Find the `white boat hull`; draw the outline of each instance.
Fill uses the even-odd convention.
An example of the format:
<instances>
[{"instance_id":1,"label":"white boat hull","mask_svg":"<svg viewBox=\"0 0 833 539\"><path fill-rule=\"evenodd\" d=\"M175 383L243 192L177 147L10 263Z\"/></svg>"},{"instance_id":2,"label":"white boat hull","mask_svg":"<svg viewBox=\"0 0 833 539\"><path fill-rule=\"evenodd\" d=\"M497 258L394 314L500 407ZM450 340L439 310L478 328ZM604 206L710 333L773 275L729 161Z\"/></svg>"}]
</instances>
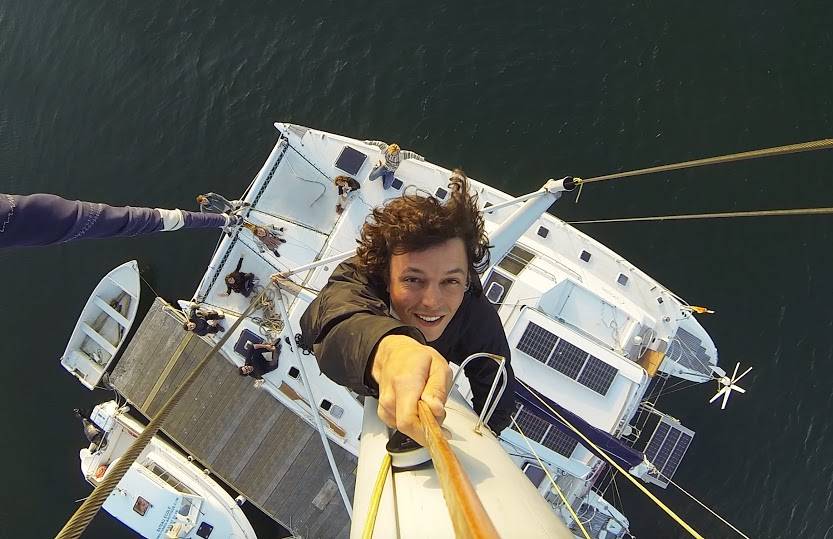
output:
<instances>
[{"instance_id":1,"label":"white boat hull","mask_svg":"<svg viewBox=\"0 0 833 539\"><path fill-rule=\"evenodd\" d=\"M242 510L223 488L177 450L159 438L154 437L105 502L103 508L117 519L144 537L163 538L171 537L192 538L256 538L255 533ZM106 442L101 448L85 448L80 451L81 469L83 476L93 485L97 485L112 468L114 464L145 427L128 415L126 407L119 408L113 400L96 406L91 418L98 426L107 431ZM191 521L187 520L189 508ZM136 509L145 511L141 515Z\"/></svg>"},{"instance_id":2,"label":"white boat hull","mask_svg":"<svg viewBox=\"0 0 833 539\"><path fill-rule=\"evenodd\" d=\"M108 273L96 287L82 310L65 350L60 359L61 365L77 378L84 386L91 390L97 386L124 343L137 313L140 295L140 280L137 262L133 260L119 266Z\"/></svg>"}]
</instances>

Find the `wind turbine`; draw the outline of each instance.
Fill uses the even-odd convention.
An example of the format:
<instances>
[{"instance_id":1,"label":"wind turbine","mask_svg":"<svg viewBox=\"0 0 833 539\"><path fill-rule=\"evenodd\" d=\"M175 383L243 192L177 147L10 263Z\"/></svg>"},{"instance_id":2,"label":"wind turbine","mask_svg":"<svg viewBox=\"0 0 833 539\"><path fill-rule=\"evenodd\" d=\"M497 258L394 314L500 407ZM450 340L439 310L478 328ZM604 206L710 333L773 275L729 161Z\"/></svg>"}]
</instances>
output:
<instances>
[{"instance_id":1,"label":"wind turbine","mask_svg":"<svg viewBox=\"0 0 833 539\"><path fill-rule=\"evenodd\" d=\"M736 385L738 381L752 370L752 367L747 368L740 376L736 376L740 365L738 361L735 367L733 374L731 378L725 375L718 379L718 382L721 387L715 395L710 399L709 403L716 401L723 394L721 409L725 409L730 395L733 390L744 394L746 390Z\"/></svg>"}]
</instances>

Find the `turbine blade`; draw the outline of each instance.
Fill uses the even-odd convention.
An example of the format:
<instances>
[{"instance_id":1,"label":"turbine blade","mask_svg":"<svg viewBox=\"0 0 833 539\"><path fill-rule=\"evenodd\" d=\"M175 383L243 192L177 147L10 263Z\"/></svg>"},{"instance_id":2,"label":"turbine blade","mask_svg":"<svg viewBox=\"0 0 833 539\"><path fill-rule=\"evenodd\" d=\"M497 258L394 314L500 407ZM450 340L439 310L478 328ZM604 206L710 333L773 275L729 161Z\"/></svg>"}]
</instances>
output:
<instances>
[{"instance_id":1,"label":"turbine blade","mask_svg":"<svg viewBox=\"0 0 833 539\"><path fill-rule=\"evenodd\" d=\"M735 380L735 375L736 377L739 367L739 362L737 362L735 367L734 370L731 380Z\"/></svg>"},{"instance_id":2,"label":"turbine blade","mask_svg":"<svg viewBox=\"0 0 833 539\"><path fill-rule=\"evenodd\" d=\"M746 390L734 384L730 386L731 390L737 391L737 392L741 393L745 393L746 391Z\"/></svg>"},{"instance_id":3,"label":"turbine blade","mask_svg":"<svg viewBox=\"0 0 833 539\"><path fill-rule=\"evenodd\" d=\"M724 385L709 401L709 403L712 403L718 399L721 395L727 391L728 387Z\"/></svg>"},{"instance_id":4,"label":"turbine blade","mask_svg":"<svg viewBox=\"0 0 833 539\"><path fill-rule=\"evenodd\" d=\"M749 373L752 369L752 367L749 367L739 376L738 377L733 379L733 382L737 382L738 381L744 376Z\"/></svg>"},{"instance_id":5,"label":"turbine blade","mask_svg":"<svg viewBox=\"0 0 833 539\"><path fill-rule=\"evenodd\" d=\"M727 387L727 390L724 395L721 408L722 410L725 409L731 392Z\"/></svg>"}]
</instances>

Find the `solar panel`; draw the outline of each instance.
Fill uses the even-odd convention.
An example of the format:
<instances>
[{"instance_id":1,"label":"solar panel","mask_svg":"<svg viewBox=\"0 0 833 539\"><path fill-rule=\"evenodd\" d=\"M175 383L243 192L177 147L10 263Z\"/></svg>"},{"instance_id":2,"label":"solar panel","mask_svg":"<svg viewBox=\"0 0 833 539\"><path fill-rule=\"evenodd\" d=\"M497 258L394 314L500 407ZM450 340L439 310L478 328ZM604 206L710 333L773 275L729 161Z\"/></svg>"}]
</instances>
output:
<instances>
[{"instance_id":1,"label":"solar panel","mask_svg":"<svg viewBox=\"0 0 833 539\"><path fill-rule=\"evenodd\" d=\"M515 416L515 420L525 436L529 439L540 443L546 433L549 426L548 422L522 407Z\"/></svg>"},{"instance_id":2,"label":"solar panel","mask_svg":"<svg viewBox=\"0 0 833 539\"><path fill-rule=\"evenodd\" d=\"M587 362L577 380L580 383L600 394L605 396L618 372L616 368L611 366L595 357L589 354Z\"/></svg>"},{"instance_id":3,"label":"solar panel","mask_svg":"<svg viewBox=\"0 0 833 539\"><path fill-rule=\"evenodd\" d=\"M547 359L558 341L558 337L552 333L534 323L530 322L527 326L517 346L518 350L529 355L542 363L547 363Z\"/></svg>"},{"instance_id":4,"label":"solar panel","mask_svg":"<svg viewBox=\"0 0 833 539\"><path fill-rule=\"evenodd\" d=\"M542 445L549 448L566 457L570 458L573 452L578 444L578 440L560 430L556 427L552 427L543 440Z\"/></svg>"},{"instance_id":5,"label":"solar panel","mask_svg":"<svg viewBox=\"0 0 833 539\"><path fill-rule=\"evenodd\" d=\"M528 410L521 405L518 405L518 410L515 415L515 421L520 429L516 428L514 422L510 425L512 429L523 433L528 439L536 442L570 459L573 452L578 444L578 440L574 438Z\"/></svg>"},{"instance_id":6,"label":"solar panel","mask_svg":"<svg viewBox=\"0 0 833 539\"><path fill-rule=\"evenodd\" d=\"M651 473L649 481L665 488L680 464L694 436L694 432L664 415L656 428L645 450L645 454L648 460L658 469L661 475Z\"/></svg>"},{"instance_id":7,"label":"solar panel","mask_svg":"<svg viewBox=\"0 0 833 539\"><path fill-rule=\"evenodd\" d=\"M593 356L576 346L559 337L531 321L527 326L517 345L517 349L605 397L618 372L616 368Z\"/></svg>"},{"instance_id":8,"label":"solar panel","mask_svg":"<svg viewBox=\"0 0 833 539\"><path fill-rule=\"evenodd\" d=\"M558 344L547 365L571 378L575 379L579 373L587 358L588 354L576 346L562 339Z\"/></svg>"}]
</instances>

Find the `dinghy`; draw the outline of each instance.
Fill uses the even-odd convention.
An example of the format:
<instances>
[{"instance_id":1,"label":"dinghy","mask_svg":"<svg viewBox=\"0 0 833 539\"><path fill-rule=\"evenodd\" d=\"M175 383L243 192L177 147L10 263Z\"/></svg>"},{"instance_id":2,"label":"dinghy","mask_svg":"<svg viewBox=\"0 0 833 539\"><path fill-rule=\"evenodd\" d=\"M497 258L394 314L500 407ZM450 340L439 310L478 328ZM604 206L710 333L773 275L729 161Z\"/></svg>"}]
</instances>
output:
<instances>
[{"instance_id":1,"label":"dinghy","mask_svg":"<svg viewBox=\"0 0 833 539\"><path fill-rule=\"evenodd\" d=\"M137 262L133 260L121 265L109 272L98 284L82 310L64 353L60 359L62 366L75 376L86 387L91 390L97 386L124 342L134 320L138 308L140 293L139 272Z\"/></svg>"}]
</instances>

